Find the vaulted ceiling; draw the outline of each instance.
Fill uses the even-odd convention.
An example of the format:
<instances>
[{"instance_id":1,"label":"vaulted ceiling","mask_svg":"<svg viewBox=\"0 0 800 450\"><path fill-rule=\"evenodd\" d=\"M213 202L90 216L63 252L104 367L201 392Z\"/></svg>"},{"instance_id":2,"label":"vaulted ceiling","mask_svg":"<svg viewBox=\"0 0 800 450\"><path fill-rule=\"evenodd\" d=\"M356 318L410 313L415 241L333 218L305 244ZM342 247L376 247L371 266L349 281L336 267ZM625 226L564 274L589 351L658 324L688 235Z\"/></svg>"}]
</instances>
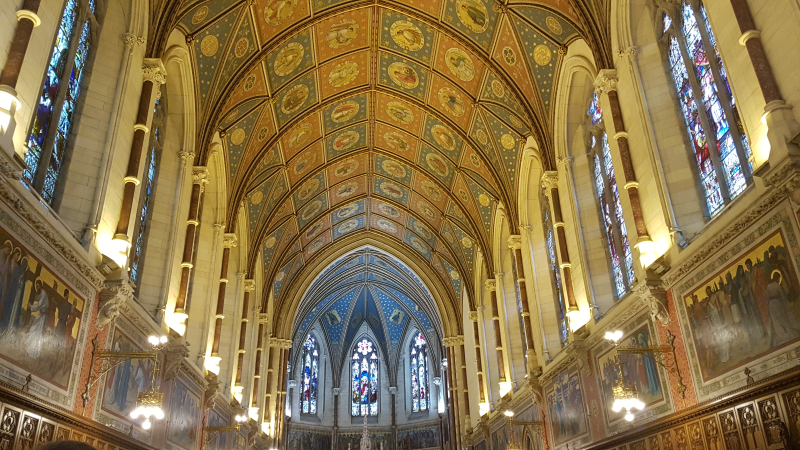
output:
<instances>
[{"instance_id":1,"label":"vaulted ceiling","mask_svg":"<svg viewBox=\"0 0 800 450\"><path fill-rule=\"evenodd\" d=\"M491 241L490 219L501 202L514 223L519 165L526 137L548 134L556 74L567 44L579 37L576 15L564 0L501 4L489 0L359 1L327 0L252 0L241 2L213 0L182 5L179 28L186 34L194 64L198 112L205 134L220 132L226 156L229 199L228 224L250 235L250 271L263 270L276 299L304 264L346 235L367 232L411 249L430 263L458 299L462 281L470 286L478 247L486 251ZM247 223L235 223L241 204L247 207ZM264 267L255 267L260 255Z\"/></svg>"}]
</instances>

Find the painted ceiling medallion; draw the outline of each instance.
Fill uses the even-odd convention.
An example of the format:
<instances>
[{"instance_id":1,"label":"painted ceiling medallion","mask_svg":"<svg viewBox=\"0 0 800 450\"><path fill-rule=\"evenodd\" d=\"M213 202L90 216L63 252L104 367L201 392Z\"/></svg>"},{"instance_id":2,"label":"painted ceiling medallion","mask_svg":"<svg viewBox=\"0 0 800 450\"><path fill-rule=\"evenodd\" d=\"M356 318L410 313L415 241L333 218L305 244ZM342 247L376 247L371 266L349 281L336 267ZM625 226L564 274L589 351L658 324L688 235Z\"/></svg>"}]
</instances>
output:
<instances>
[{"instance_id":1,"label":"painted ceiling medallion","mask_svg":"<svg viewBox=\"0 0 800 450\"><path fill-rule=\"evenodd\" d=\"M341 208L335 213L336 217L341 219L348 217L352 215L358 211L359 207L358 203L352 203Z\"/></svg>"},{"instance_id":2,"label":"painted ceiling medallion","mask_svg":"<svg viewBox=\"0 0 800 450\"><path fill-rule=\"evenodd\" d=\"M310 239L320 231L321 231L324 226L323 221L319 221L310 227L304 234L304 235L306 239Z\"/></svg>"},{"instance_id":3,"label":"painted ceiling medallion","mask_svg":"<svg viewBox=\"0 0 800 450\"><path fill-rule=\"evenodd\" d=\"M396 132L386 132L383 137L384 140L387 146L392 150L400 152L404 152L408 150L409 144L403 136Z\"/></svg>"},{"instance_id":4,"label":"painted ceiling medallion","mask_svg":"<svg viewBox=\"0 0 800 450\"><path fill-rule=\"evenodd\" d=\"M270 131L269 127L267 126L263 126L265 127L260 128L257 137L258 141L262 141L266 138Z\"/></svg>"},{"instance_id":5,"label":"painted ceiling medallion","mask_svg":"<svg viewBox=\"0 0 800 450\"><path fill-rule=\"evenodd\" d=\"M557 35L562 35L563 29L561 25L557 19L551 16L548 16L545 21L546 25L550 31Z\"/></svg>"},{"instance_id":6,"label":"painted ceiling medallion","mask_svg":"<svg viewBox=\"0 0 800 450\"><path fill-rule=\"evenodd\" d=\"M345 18L333 24L329 29L326 34L325 40L328 47L334 49L346 46L352 42L359 34L359 25L354 19Z\"/></svg>"},{"instance_id":7,"label":"painted ceiling medallion","mask_svg":"<svg viewBox=\"0 0 800 450\"><path fill-rule=\"evenodd\" d=\"M386 104L386 111L389 116L395 121L402 124L408 124L413 123L414 117L413 113L410 108L403 104L396 101L392 101Z\"/></svg>"},{"instance_id":8,"label":"painted ceiling medallion","mask_svg":"<svg viewBox=\"0 0 800 450\"><path fill-rule=\"evenodd\" d=\"M353 173L359 166L359 162L354 159L350 159L338 165L335 170L334 173L337 177L341 178L349 175Z\"/></svg>"},{"instance_id":9,"label":"painted ceiling medallion","mask_svg":"<svg viewBox=\"0 0 800 450\"><path fill-rule=\"evenodd\" d=\"M304 209L301 215L301 219L305 221L309 220L315 216L322 208L322 203L320 200L316 200L310 203L308 207Z\"/></svg>"},{"instance_id":10,"label":"painted ceiling medallion","mask_svg":"<svg viewBox=\"0 0 800 450\"><path fill-rule=\"evenodd\" d=\"M417 206L420 211L425 217L425 218L429 220L433 220L437 217L431 206L427 203L423 201L418 201Z\"/></svg>"},{"instance_id":11,"label":"painted ceiling medallion","mask_svg":"<svg viewBox=\"0 0 800 450\"><path fill-rule=\"evenodd\" d=\"M398 199L403 197L404 192L400 186L394 183L390 182L383 182L380 184L380 188L383 193L393 198Z\"/></svg>"},{"instance_id":12,"label":"painted ceiling medallion","mask_svg":"<svg viewBox=\"0 0 800 450\"><path fill-rule=\"evenodd\" d=\"M281 24L287 20L292 14L297 6L298 0L268 0L267 5L264 11L264 20L270 25L276 26Z\"/></svg>"},{"instance_id":13,"label":"painted ceiling medallion","mask_svg":"<svg viewBox=\"0 0 800 450\"><path fill-rule=\"evenodd\" d=\"M272 248L274 247L276 243L276 239L274 236L270 236L265 242L265 244L264 244L266 248Z\"/></svg>"},{"instance_id":14,"label":"painted ceiling medallion","mask_svg":"<svg viewBox=\"0 0 800 450\"><path fill-rule=\"evenodd\" d=\"M245 131L240 128L236 128L231 135L231 143L235 145L239 145L243 143L245 139L246 135Z\"/></svg>"},{"instance_id":15,"label":"painted ceiling medallion","mask_svg":"<svg viewBox=\"0 0 800 450\"><path fill-rule=\"evenodd\" d=\"M396 43L405 50L414 51L420 50L424 45L424 36L418 27L409 21L403 20L398 20L391 25L390 30L391 36L395 43Z\"/></svg>"},{"instance_id":16,"label":"painted ceiling medallion","mask_svg":"<svg viewBox=\"0 0 800 450\"><path fill-rule=\"evenodd\" d=\"M497 80L493 80L491 84L491 89L494 95L501 98L505 96L505 89L502 83Z\"/></svg>"},{"instance_id":17,"label":"painted ceiling medallion","mask_svg":"<svg viewBox=\"0 0 800 450\"><path fill-rule=\"evenodd\" d=\"M217 37L213 35L209 35L202 39L200 46L201 53L205 56L209 57L214 56L217 52L219 47L219 43Z\"/></svg>"},{"instance_id":18,"label":"painted ceiling medallion","mask_svg":"<svg viewBox=\"0 0 800 450\"><path fill-rule=\"evenodd\" d=\"M349 150L351 148L359 141L360 135L357 131L353 130L349 130L341 134L334 139L333 144L333 149L338 152Z\"/></svg>"},{"instance_id":19,"label":"painted ceiling medallion","mask_svg":"<svg viewBox=\"0 0 800 450\"><path fill-rule=\"evenodd\" d=\"M472 153L470 156L470 161L473 166L477 168L478 168L482 165L481 164L480 160L476 153Z\"/></svg>"},{"instance_id":20,"label":"painted ceiling medallion","mask_svg":"<svg viewBox=\"0 0 800 450\"><path fill-rule=\"evenodd\" d=\"M351 219L341 224L337 229L337 230L339 234L343 234L351 231L355 229L359 225L359 221L356 219Z\"/></svg>"},{"instance_id":21,"label":"painted ceiling medallion","mask_svg":"<svg viewBox=\"0 0 800 450\"><path fill-rule=\"evenodd\" d=\"M425 156L426 162L431 171L438 176L443 177L447 177L449 173L449 169L446 163L443 158L438 155L434 153L430 153Z\"/></svg>"},{"instance_id":22,"label":"painted ceiling medallion","mask_svg":"<svg viewBox=\"0 0 800 450\"><path fill-rule=\"evenodd\" d=\"M337 190L336 194L337 198L345 198L351 196L359 188L359 184L355 182L350 182L340 186Z\"/></svg>"},{"instance_id":23,"label":"painted ceiling medallion","mask_svg":"<svg viewBox=\"0 0 800 450\"><path fill-rule=\"evenodd\" d=\"M428 250L424 243L418 238L415 236L410 236L409 241L414 249L423 254L428 254Z\"/></svg>"},{"instance_id":24,"label":"painted ceiling medallion","mask_svg":"<svg viewBox=\"0 0 800 450\"><path fill-rule=\"evenodd\" d=\"M297 198L302 201L307 199L316 192L320 185L320 180L317 178L312 178L304 183L298 190Z\"/></svg>"},{"instance_id":25,"label":"painted ceiling medallion","mask_svg":"<svg viewBox=\"0 0 800 450\"><path fill-rule=\"evenodd\" d=\"M488 28L488 12L485 6L481 0L457 0L456 5L457 14L460 20L467 28L476 33L482 33Z\"/></svg>"},{"instance_id":26,"label":"painted ceiling medallion","mask_svg":"<svg viewBox=\"0 0 800 450\"><path fill-rule=\"evenodd\" d=\"M357 63L353 61L345 61L335 66L333 70L329 73L328 82L332 87L337 88L343 87L351 83L359 75L359 67Z\"/></svg>"},{"instance_id":27,"label":"painted ceiling medallion","mask_svg":"<svg viewBox=\"0 0 800 450\"><path fill-rule=\"evenodd\" d=\"M382 169L388 174L396 178L402 179L406 177L407 173L406 169L402 165L395 161L390 160L386 159L381 164Z\"/></svg>"},{"instance_id":28,"label":"painted ceiling medallion","mask_svg":"<svg viewBox=\"0 0 800 450\"><path fill-rule=\"evenodd\" d=\"M290 114L299 110L305 103L309 95L309 90L307 86L300 84L302 85L296 85L285 94L282 101L281 106L282 111L286 114Z\"/></svg>"},{"instance_id":29,"label":"painted ceiling medallion","mask_svg":"<svg viewBox=\"0 0 800 450\"><path fill-rule=\"evenodd\" d=\"M475 131L474 135L480 144L485 145L488 143L488 137L486 133L481 129L479 129Z\"/></svg>"},{"instance_id":30,"label":"painted ceiling medallion","mask_svg":"<svg viewBox=\"0 0 800 450\"><path fill-rule=\"evenodd\" d=\"M388 220L384 219L378 219L376 222L379 228L387 232L391 233L395 233L397 232L397 228L393 223Z\"/></svg>"},{"instance_id":31,"label":"painted ceiling medallion","mask_svg":"<svg viewBox=\"0 0 800 450\"><path fill-rule=\"evenodd\" d=\"M463 237L461 241L463 247L468 248L468 249L472 247L473 243L468 237Z\"/></svg>"},{"instance_id":32,"label":"painted ceiling medallion","mask_svg":"<svg viewBox=\"0 0 800 450\"><path fill-rule=\"evenodd\" d=\"M407 64L400 62L393 62L387 69L388 74L394 83L403 88L408 89L414 89L419 83L419 77L415 70Z\"/></svg>"},{"instance_id":33,"label":"painted ceiling medallion","mask_svg":"<svg viewBox=\"0 0 800 450\"><path fill-rule=\"evenodd\" d=\"M512 135L506 133L502 135L501 139L501 143L504 148L508 150L510 150L514 148L516 141Z\"/></svg>"},{"instance_id":34,"label":"painted ceiling medallion","mask_svg":"<svg viewBox=\"0 0 800 450\"><path fill-rule=\"evenodd\" d=\"M360 108L359 104L356 101L350 100L341 103L335 106L331 113L331 120L335 123L342 123L347 121L353 118L358 112Z\"/></svg>"},{"instance_id":35,"label":"painted ceiling medallion","mask_svg":"<svg viewBox=\"0 0 800 450\"><path fill-rule=\"evenodd\" d=\"M246 53L249 47L249 41L246 37L241 37L237 42L235 46L234 53L237 58L243 57Z\"/></svg>"},{"instance_id":36,"label":"painted ceiling medallion","mask_svg":"<svg viewBox=\"0 0 800 450\"><path fill-rule=\"evenodd\" d=\"M448 129L441 125L435 125L431 128L431 132L435 140L444 148L449 151L454 150L456 142L454 137Z\"/></svg>"},{"instance_id":37,"label":"painted ceiling medallion","mask_svg":"<svg viewBox=\"0 0 800 450\"><path fill-rule=\"evenodd\" d=\"M255 205L259 205L263 200L263 193L259 191L257 191L252 195L251 200L251 204Z\"/></svg>"},{"instance_id":38,"label":"painted ceiling medallion","mask_svg":"<svg viewBox=\"0 0 800 450\"><path fill-rule=\"evenodd\" d=\"M307 122L299 125L294 128L291 132L288 139L288 146L291 148L297 148L301 146L306 143L311 134L313 130L313 125Z\"/></svg>"},{"instance_id":39,"label":"painted ceiling medallion","mask_svg":"<svg viewBox=\"0 0 800 450\"><path fill-rule=\"evenodd\" d=\"M450 48L445 54L445 62L451 73L457 77L462 81L471 81L475 75L475 69L474 64L471 59L463 50L456 48Z\"/></svg>"},{"instance_id":40,"label":"painted ceiling medallion","mask_svg":"<svg viewBox=\"0 0 800 450\"><path fill-rule=\"evenodd\" d=\"M293 171L295 175L302 174L305 170L316 162L316 153L310 151L305 154L294 164Z\"/></svg>"},{"instance_id":41,"label":"painted ceiling medallion","mask_svg":"<svg viewBox=\"0 0 800 450\"><path fill-rule=\"evenodd\" d=\"M552 53L550 49L546 45L540 44L535 47L533 52L534 56L534 60L537 64L541 66L548 65L552 58Z\"/></svg>"},{"instance_id":42,"label":"painted ceiling medallion","mask_svg":"<svg viewBox=\"0 0 800 450\"><path fill-rule=\"evenodd\" d=\"M427 180L421 182L422 189L427 196L431 199L435 201L440 201L442 197L442 193L440 189L433 183Z\"/></svg>"},{"instance_id":43,"label":"painted ceiling medallion","mask_svg":"<svg viewBox=\"0 0 800 450\"><path fill-rule=\"evenodd\" d=\"M485 194L480 194L478 197L479 202L482 206L486 207L490 205L490 198Z\"/></svg>"},{"instance_id":44,"label":"painted ceiling medallion","mask_svg":"<svg viewBox=\"0 0 800 450\"><path fill-rule=\"evenodd\" d=\"M453 270L451 270L449 274L451 278L451 279L456 280L460 279L460 277L457 271Z\"/></svg>"},{"instance_id":45,"label":"painted ceiling medallion","mask_svg":"<svg viewBox=\"0 0 800 450\"><path fill-rule=\"evenodd\" d=\"M209 9L205 4L196 10L192 17L192 24L196 25L202 23L208 15Z\"/></svg>"},{"instance_id":46,"label":"painted ceiling medallion","mask_svg":"<svg viewBox=\"0 0 800 450\"><path fill-rule=\"evenodd\" d=\"M324 236L321 236L313 241L309 246L308 249L308 254L312 254L314 253L324 246L326 240Z\"/></svg>"},{"instance_id":47,"label":"painted ceiling medallion","mask_svg":"<svg viewBox=\"0 0 800 450\"><path fill-rule=\"evenodd\" d=\"M412 228L418 233L425 239L429 239L433 238L433 235L431 231L421 223L416 221L414 221Z\"/></svg>"},{"instance_id":48,"label":"painted ceiling medallion","mask_svg":"<svg viewBox=\"0 0 800 450\"><path fill-rule=\"evenodd\" d=\"M291 74L299 65L303 58L305 50L301 44L296 42L293 42L288 44L279 51L274 63L274 70L275 74L282 77Z\"/></svg>"},{"instance_id":49,"label":"painted ceiling medallion","mask_svg":"<svg viewBox=\"0 0 800 450\"><path fill-rule=\"evenodd\" d=\"M502 52L505 62L511 66L515 66L517 60L515 51L511 48L511 47L507 46L503 48Z\"/></svg>"},{"instance_id":50,"label":"painted ceiling medallion","mask_svg":"<svg viewBox=\"0 0 800 450\"><path fill-rule=\"evenodd\" d=\"M385 215L391 218L399 218L400 214L399 210L395 207L386 203L382 203L378 205L379 211Z\"/></svg>"},{"instance_id":51,"label":"painted ceiling medallion","mask_svg":"<svg viewBox=\"0 0 800 450\"><path fill-rule=\"evenodd\" d=\"M441 104L449 113L456 117L464 116L465 108L463 100L459 94L454 89L447 87L439 89L438 97Z\"/></svg>"},{"instance_id":52,"label":"painted ceiling medallion","mask_svg":"<svg viewBox=\"0 0 800 450\"><path fill-rule=\"evenodd\" d=\"M244 92L248 92L249 91L254 87L257 80L256 75L254 74L250 74L245 80L243 87Z\"/></svg>"}]
</instances>

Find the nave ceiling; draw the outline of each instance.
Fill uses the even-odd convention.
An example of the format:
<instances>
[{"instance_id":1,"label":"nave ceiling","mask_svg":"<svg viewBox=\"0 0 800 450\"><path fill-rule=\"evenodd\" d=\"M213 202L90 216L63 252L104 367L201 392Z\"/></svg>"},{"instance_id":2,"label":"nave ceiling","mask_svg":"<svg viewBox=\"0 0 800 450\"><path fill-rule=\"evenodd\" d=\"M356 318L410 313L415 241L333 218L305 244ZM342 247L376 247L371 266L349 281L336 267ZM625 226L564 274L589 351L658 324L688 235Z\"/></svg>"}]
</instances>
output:
<instances>
[{"instance_id":1,"label":"nave ceiling","mask_svg":"<svg viewBox=\"0 0 800 450\"><path fill-rule=\"evenodd\" d=\"M490 254L491 220L501 204L513 230L516 226L518 172L527 137L533 136L542 146L544 164L553 167L553 157L546 148L556 74L568 44L579 37L576 13L565 0L504 4L478 0L366 2L287 0L255 0L240 2L214 0L181 4L177 28L186 35L194 69L197 113L201 121L199 142L209 142L218 131L225 154L228 199L227 228L247 235L249 272L264 270L265 299L272 293L280 305L280 293L305 264L349 234L364 233L413 251L426 260L453 289L448 295L458 305L461 283L472 286L477 253ZM246 224L239 220L240 205L246 205ZM209 156L201 151L200 162Z\"/></svg>"}]
</instances>

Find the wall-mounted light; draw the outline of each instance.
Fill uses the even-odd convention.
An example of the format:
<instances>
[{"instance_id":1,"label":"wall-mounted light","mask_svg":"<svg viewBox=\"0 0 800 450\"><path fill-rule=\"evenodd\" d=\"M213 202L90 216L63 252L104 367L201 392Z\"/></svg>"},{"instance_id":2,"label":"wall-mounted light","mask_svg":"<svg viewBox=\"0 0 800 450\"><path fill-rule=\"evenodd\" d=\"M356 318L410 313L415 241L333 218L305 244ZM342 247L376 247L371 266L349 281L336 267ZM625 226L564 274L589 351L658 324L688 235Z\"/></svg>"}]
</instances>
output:
<instances>
[{"instance_id":1,"label":"wall-mounted light","mask_svg":"<svg viewBox=\"0 0 800 450\"><path fill-rule=\"evenodd\" d=\"M250 407L248 410L248 415L251 420L256 421L258 420L259 407Z\"/></svg>"},{"instance_id":2,"label":"wall-mounted light","mask_svg":"<svg viewBox=\"0 0 800 450\"><path fill-rule=\"evenodd\" d=\"M500 397L503 397L511 391L514 385L510 382L506 381L504 382L500 382L498 383L499 387L499 391Z\"/></svg>"},{"instance_id":3,"label":"wall-mounted light","mask_svg":"<svg viewBox=\"0 0 800 450\"><path fill-rule=\"evenodd\" d=\"M207 356L204 361L204 366L207 371L216 374L214 375L219 375L220 369L220 363L222 358L215 354L210 355L212 356Z\"/></svg>"},{"instance_id":4,"label":"wall-mounted light","mask_svg":"<svg viewBox=\"0 0 800 450\"><path fill-rule=\"evenodd\" d=\"M237 382L232 388L232 392L233 396L239 404L240 402L241 404L243 397L243 391L244 387L240 384L242 383ZM241 415L244 415L243 411Z\"/></svg>"},{"instance_id":5,"label":"wall-mounted light","mask_svg":"<svg viewBox=\"0 0 800 450\"><path fill-rule=\"evenodd\" d=\"M489 403L487 402L482 402L478 404L479 408L479 416L483 416L490 412L491 408Z\"/></svg>"},{"instance_id":6,"label":"wall-mounted light","mask_svg":"<svg viewBox=\"0 0 800 450\"><path fill-rule=\"evenodd\" d=\"M188 318L188 314L181 308L176 308L174 311L166 316L166 320L168 327L177 333L182 336L185 334L186 328L185 322Z\"/></svg>"},{"instance_id":7,"label":"wall-mounted light","mask_svg":"<svg viewBox=\"0 0 800 450\"><path fill-rule=\"evenodd\" d=\"M17 93L12 87L5 85L0 85L0 131L4 134L10 131L13 132L12 121L16 111L21 108L21 103L17 97Z\"/></svg>"}]
</instances>

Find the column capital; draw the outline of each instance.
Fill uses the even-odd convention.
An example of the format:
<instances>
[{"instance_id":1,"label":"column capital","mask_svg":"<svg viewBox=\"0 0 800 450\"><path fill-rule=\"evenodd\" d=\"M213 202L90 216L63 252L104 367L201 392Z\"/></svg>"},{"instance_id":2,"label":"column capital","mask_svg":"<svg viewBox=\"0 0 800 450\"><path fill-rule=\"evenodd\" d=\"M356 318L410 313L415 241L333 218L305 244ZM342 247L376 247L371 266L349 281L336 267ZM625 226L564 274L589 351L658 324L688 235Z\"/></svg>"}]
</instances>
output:
<instances>
[{"instance_id":1,"label":"column capital","mask_svg":"<svg viewBox=\"0 0 800 450\"><path fill-rule=\"evenodd\" d=\"M507 244L510 249L515 250L521 249L522 245L521 240L521 235L511 235L508 239Z\"/></svg>"},{"instance_id":2,"label":"column capital","mask_svg":"<svg viewBox=\"0 0 800 450\"><path fill-rule=\"evenodd\" d=\"M618 55L626 58L630 61L637 59L640 51L638 47L634 46L631 46L624 49L618 50Z\"/></svg>"},{"instance_id":3,"label":"column capital","mask_svg":"<svg viewBox=\"0 0 800 450\"><path fill-rule=\"evenodd\" d=\"M336 396L340 395L341 392L341 388L333 388L333 392L334 396Z\"/></svg>"},{"instance_id":4,"label":"column capital","mask_svg":"<svg viewBox=\"0 0 800 450\"><path fill-rule=\"evenodd\" d=\"M223 244L224 248L230 248L237 247L238 243L238 238L236 234L234 233L224 233L223 236Z\"/></svg>"},{"instance_id":5,"label":"column capital","mask_svg":"<svg viewBox=\"0 0 800 450\"><path fill-rule=\"evenodd\" d=\"M132 33L124 33L121 38L125 47L132 48L136 45L142 45L146 44L146 39L143 37L139 37Z\"/></svg>"},{"instance_id":6,"label":"column capital","mask_svg":"<svg viewBox=\"0 0 800 450\"><path fill-rule=\"evenodd\" d=\"M251 279L245 279L244 282L244 288L245 292L250 292L255 291L256 287L256 285L255 280Z\"/></svg>"},{"instance_id":7,"label":"column capital","mask_svg":"<svg viewBox=\"0 0 800 450\"><path fill-rule=\"evenodd\" d=\"M209 182L208 178L209 174L207 167L203 166L193 166L192 175L192 180L193 184L200 184L201 186Z\"/></svg>"},{"instance_id":8,"label":"column capital","mask_svg":"<svg viewBox=\"0 0 800 450\"><path fill-rule=\"evenodd\" d=\"M161 58L144 58L142 69L143 77L144 81L150 81L158 85L165 84L167 73Z\"/></svg>"},{"instance_id":9,"label":"column capital","mask_svg":"<svg viewBox=\"0 0 800 450\"><path fill-rule=\"evenodd\" d=\"M470 311L468 317L470 321L477 322L479 319L480 315L478 311Z\"/></svg>"},{"instance_id":10,"label":"column capital","mask_svg":"<svg viewBox=\"0 0 800 450\"><path fill-rule=\"evenodd\" d=\"M388 389L390 394L394 395L397 394L398 390L396 386L390 386Z\"/></svg>"},{"instance_id":11,"label":"column capital","mask_svg":"<svg viewBox=\"0 0 800 450\"><path fill-rule=\"evenodd\" d=\"M41 20L39 16L34 12L29 10L23 9L16 11L16 16L18 21L26 19L32 22L34 28L41 25Z\"/></svg>"},{"instance_id":12,"label":"column capital","mask_svg":"<svg viewBox=\"0 0 800 450\"><path fill-rule=\"evenodd\" d=\"M542 176L541 182L542 186L548 189L557 188L558 184L558 171L546 171Z\"/></svg>"},{"instance_id":13,"label":"column capital","mask_svg":"<svg viewBox=\"0 0 800 450\"><path fill-rule=\"evenodd\" d=\"M607 94L608 92L617 90L617 81L618 83L617 72L615 69L603 69L599 71L597 76L594 81L595 93L599 95Z\"/></svg>"},{"instance_id":14,"label":"column capital","mask_svg":"<svg viewBox=\"0 0 800 450\"><path fill-rule=\"evenodd\" d=\"M189 160L189 159L194 160L195 156L195 154L193 150L180 150L178 154L180 158L182 163L184 163Z\"/></svg>"},{"instance_id":15,"label":"column capital","mask_svg":"<svg viewBox=\"0 0 800 450\"><path fill-rule=\"evenodd\" d=\"M496 281L495 279L489 279L485 281L485 286L490 292L492 291L496 291L497 286Z\"/></svg>"},{"instance_id":16,"label":"column capital","mask_svg":"<svg viewBox=\"0 0 800 450\"><path fill-rule=\"evenodd\" d=\"M440 386L441 384L441 377L434 377L433 380L433 384L437 386Z\"/></svg>"}]
</instances>

